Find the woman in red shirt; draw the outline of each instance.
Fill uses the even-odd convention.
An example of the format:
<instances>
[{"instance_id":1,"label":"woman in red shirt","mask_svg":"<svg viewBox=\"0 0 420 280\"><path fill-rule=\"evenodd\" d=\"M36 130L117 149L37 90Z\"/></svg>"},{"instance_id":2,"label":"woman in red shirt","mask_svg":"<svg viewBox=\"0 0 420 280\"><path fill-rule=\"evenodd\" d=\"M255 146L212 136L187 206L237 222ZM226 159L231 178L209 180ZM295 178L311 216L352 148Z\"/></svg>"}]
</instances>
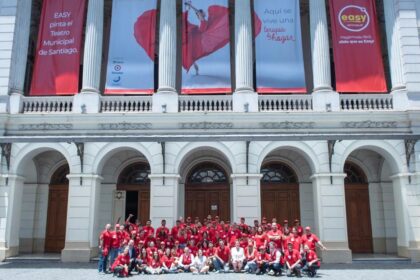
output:
<instances>
[{"instance_id":1,"label":"woman in red shirt","mask_svg":"<svg viewBox=\"0 0 420 280\"><path fill-rule=\"evenodd\" d=\"M265 273L268 267L268 264L270 259L270 255L266 253L266 249L264 246L260 246L262 247L259 247L259 251L260 252L256 253L256 262L257 266L256 275L261 275Z\"/></svg>"},{"instance_id":2,"label":"woman in red shirt","mask_svg":"<svg viewBox=\"0 0 420 280\"><path fill-rule=\"evenodd\" d=\"M113 272L114 276L127 277L128 275L128 266L130 262L130 258L128 253L130 248L126 247L123 252L118 256L114 262L111 267L111 271Z\"/></svg>"},{"instance_id":3,"label":"woman in red shirt","mask_svg":"<svg viewBox=\"0 0 420 280\"><path fill-rule=\"evenodd\" d=\"M148 258L147 251L145 247L143 247L140 252L138 256L137 255L136 264L137 262L136 267L138 274L143 273L141 272L146 273L146 270Z\"/></svg>"},{"instance_id":4,"label":"woman in red shirt","mask_svg":"<svg viewBox=\"0 0 420 280\"><path fill-rule=\"evenodd\" d=\"M174 264L175 257L171 255L171 250L170 248L166 248L164 255L161 257L162 271L164 273L174 273L177 271L177 267Z\"/></svg>"},{"instance_id":5,"label":"woman in red shirt","mask_svg":"<svg viewBox=\"0 0 420 280\"><path fill-rule=\"evenodd\" d=\"M254 237L254 246L255 248L259 248L262 246L266 248L267 246L267 236L264 232L262 227L261 226L257 228L257 231Z\"/></svg>"},{"instance_id":6,"label":"woman in red shirt","mask_svg":"<svg viewBox=\"0 0 420 280\"><path fill-rule=\"evenodd\" d=\"M153 255L148 261L146 271L150 274L161 274L162 272L162 267L158 252L154 250Z\"/></svg>"},{"instance_id":7,"label":"woman in red shirt","mask_svg":"<svg viewBox=\"0 0 420 280\"><path fill-rule=\"evenodd\" d=\"M304 253L302 257L302 264L303 266L302 271L306 272L307 273L309 277L315 277L317 271L320 267L320 261L317 256L316 252L311 250L310 249L308 245L304 245Z\"/></svg>"},{"instance_id":8,"label":"woman in red shirt","mask_svg":"<svg viewBox=\"0 0 420 280\"><path fill-rule=\"evenodd\" d=\"M253 244L254 243L250 240L246 249L245 250L245 256L246 260L245 271L249 273L253 273L255 272L257 268L256 259L257 251Z\"/></svg>"}]
</instances>

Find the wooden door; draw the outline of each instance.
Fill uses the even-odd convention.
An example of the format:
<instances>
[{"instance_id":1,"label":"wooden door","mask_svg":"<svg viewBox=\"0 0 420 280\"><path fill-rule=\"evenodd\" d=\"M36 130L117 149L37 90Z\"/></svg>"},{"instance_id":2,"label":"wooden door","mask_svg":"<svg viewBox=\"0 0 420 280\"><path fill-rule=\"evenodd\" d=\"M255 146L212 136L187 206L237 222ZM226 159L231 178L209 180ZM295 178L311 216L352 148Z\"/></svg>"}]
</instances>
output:
<instances>
[{"instance_id":1,"label":"wooden door","mask_svg":"<svg viewBox=\"0 0 420 280\"><path fill-rule=\"evenodd\" d=\"M228 183L220 184L192 183L186 185L185 198L185 216L194 218L199 217L201 221L209 215L215 216L219 216L222 221L230 221L230 196L229 185Z\"/></svg>"},{"instance_id":2,"label":"wooden door","mask_svg":"<svg viewBox=\"0 0 420 280\"><path fill-rule=\"evenodd\" d=\"M347 218L347 227L349 242L349 246L353 253L373 253L372 231L371 224L370 208L368 184L346 184L345 187L346 212Z\"/></svg>"},{"instance_id":3,"label":"wooden door","mask_svg":"<svg viewBox=\"0 0 420 280\"><path fill-rule=\"evenodd\" d=\"M129 214L138 215L133 218L138 219L143 226L150 217L150 183L145 184L117 184L117 191L123 191L133 193L137 196L137 213L127 213L127 206L125 207L124 212L124 217L121 218L125 221L125 220Z\"/></svg>"},{"instance_id":4,"label":"wooden door","mask_svg":"<svg viewBox=\"0 0 420 280\"><path fill-rule=\"evenodd\" d=\"M45 252L60 253L64 247L65 243L66 227L67 215L68 193L68 184L64 184L62 185L50 185L49 188L48 209L47 216L46 239L45 240Z\"/></svg>"},{"instance_id":5,"label":"wooden door","mask_svg":"<svg viewBox=\"0 0 420 280\"><path fill-rule=\"evenodd\" d=\"M299 185L294 183L278 183L280 184L273 183L269 183L261 182L261 202L262 216L267 218L270 222L274 216L280 224L284 219L288 219L290 224L296 219L300 219L300 208L299 189Z\"/></svg>"}]
</instances>

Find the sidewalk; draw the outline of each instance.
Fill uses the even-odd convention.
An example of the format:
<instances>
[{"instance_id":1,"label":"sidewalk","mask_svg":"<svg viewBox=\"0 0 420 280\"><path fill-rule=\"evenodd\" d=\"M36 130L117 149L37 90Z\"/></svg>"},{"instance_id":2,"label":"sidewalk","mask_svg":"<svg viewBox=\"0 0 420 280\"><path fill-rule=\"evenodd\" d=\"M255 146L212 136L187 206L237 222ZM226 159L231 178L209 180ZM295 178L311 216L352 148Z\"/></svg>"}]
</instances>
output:
<instances>
[{"instance_id":1,"label":"sidewalk","mask_svg":"<svg viewBox=\"0 0 420 280\"><path fill-rule=\"evenodd\" d=\"M41 280L58 279L62 280L71 279L83 280L108 279L116 279L109 275L99 274L96 269L96 263L68 263L41 261L21 261L10 263L0 263L0 280ZM414 264L406 263L402 264L384 263L359 263L355 264L323 265L316 279L328 279L351 280L368 279L395 280L420 279L420 264ZM259 276L244 274L236 274L232 273L226 274L213 274L201 276L183 273L184 274L152 276L135 275L129 279L166 279L170 280L185 279L195 279L199 278L208 279L217 279L238 280L273 279L273 277L267 276ZM280 279L290 279L284 276Z\"/></svg>"}]
</instances>

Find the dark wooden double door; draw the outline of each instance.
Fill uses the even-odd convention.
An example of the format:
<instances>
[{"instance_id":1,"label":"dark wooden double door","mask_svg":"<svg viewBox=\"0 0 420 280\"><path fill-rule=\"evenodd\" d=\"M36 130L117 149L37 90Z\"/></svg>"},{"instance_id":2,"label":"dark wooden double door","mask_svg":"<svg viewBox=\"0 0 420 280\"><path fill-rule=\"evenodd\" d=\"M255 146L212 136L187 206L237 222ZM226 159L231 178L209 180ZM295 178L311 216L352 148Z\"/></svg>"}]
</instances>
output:
<instances>
[{"instance_id":1,"label":"dark wooden double door","mask_svg":"<svg viewBox=\"0 0 420 280\"><path fill-rule=\"evenodd\" d=\"M60 253L63 248L65 244L66 228L67 216L68 194L68 184L64 184L60 185L50 185L49 188L48 207L47 218L47 222L45 244L45 252L56 253Z\"/></svg>"},{"instance_id":2,"label":"dark wooden double door","mask_svg":"<svg viewBox=\"0 0 420 280\"><path fill-rule=\"evenodd\" d=\"M219 216L220 220L226 221L230 221L230 191L228 183L222 184L217 184L213 183L209 184L203 183L191 183L185 185L185 216L194 218L199 217L201 221L210 214L212 217Z\"/></svg>"},{"instance_id":3,"label":"dark wooden double door","mask_svg":"<svg viewBox=\"0 0 420 280\"><path fill-rule=\"evenodd\" d=\"M347 228L349 243L349 247L353 253L373 253L372 230L371 223L370 208L368 184L346 184L345 187L346 214L347 218Z\"/></svg>"},{"instance_id":4,"label":"dark wooden double door","mask_svg":"<svg viewBox=\"0 0 420 280\"><path fill-rule=\"evenodd\" d=\"M143 226L150 217L150 184L134 185L124 185L120 184L117 186L117 190L122 190L126 192L125 217L121 217L124 221L130 213L134 215L132 222L134 223L137 218Z\"/></svg>"},{"instance_id":5,"label":"dark wooden double door","mask_svg":"<svg viewBox=\"0 0 420 280\"><path fill-rule=\"evenodd\" d=\"M269 183L261 182L261 201L262 217L266 217L270 223L272 218L277 218L278 223L282 224L284 219L288 220L290 225L292 225L295 219L300 219L300 210L299 187L298 183Z\"/></svg>"}]
</instances>

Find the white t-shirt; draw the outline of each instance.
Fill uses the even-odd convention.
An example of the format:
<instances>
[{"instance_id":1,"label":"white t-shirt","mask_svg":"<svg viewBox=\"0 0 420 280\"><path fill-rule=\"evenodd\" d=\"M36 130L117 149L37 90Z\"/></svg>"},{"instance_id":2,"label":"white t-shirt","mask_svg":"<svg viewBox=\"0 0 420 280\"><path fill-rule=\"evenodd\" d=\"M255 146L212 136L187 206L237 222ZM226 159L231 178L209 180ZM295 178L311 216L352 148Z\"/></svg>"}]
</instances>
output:
<instances>
[{"instance_id":1,"label":"white t-shirt","mask_svg":"<svg viewBox=\"0 0 420 280\"><path fill-rule=\"evenodd\" d=\"M205 266L206 266L207 259L206 256L202 255L204 256L198 257L200 256L196 256L194 259L193 266L197 268L199 270L200 270Z\"/></svg>"}]
</instances>

